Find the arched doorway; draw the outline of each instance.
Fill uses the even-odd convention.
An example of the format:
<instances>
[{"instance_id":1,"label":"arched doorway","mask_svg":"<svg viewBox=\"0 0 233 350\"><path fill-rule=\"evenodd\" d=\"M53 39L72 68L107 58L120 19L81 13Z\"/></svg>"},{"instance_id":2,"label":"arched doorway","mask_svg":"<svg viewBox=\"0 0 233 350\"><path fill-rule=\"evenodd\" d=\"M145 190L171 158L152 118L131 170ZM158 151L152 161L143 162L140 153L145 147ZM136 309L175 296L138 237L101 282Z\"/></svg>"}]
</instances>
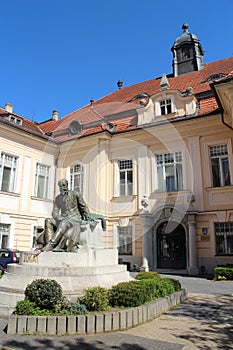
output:
<instances>
[{"instance_id":1,"label":"arched doorway","mask_svg":"<svg viewBox=\"0 0 233 350\"><path fill-rule=\"evenodd\" d=\"M180 224L174 223L174 229L170 232L169 227L173 226L169 221L169 225L166 221L158 227L157 232L157 267L163 269L186 269L186 240L185 231L184 227Z\"/></svg>"}]
</instances>

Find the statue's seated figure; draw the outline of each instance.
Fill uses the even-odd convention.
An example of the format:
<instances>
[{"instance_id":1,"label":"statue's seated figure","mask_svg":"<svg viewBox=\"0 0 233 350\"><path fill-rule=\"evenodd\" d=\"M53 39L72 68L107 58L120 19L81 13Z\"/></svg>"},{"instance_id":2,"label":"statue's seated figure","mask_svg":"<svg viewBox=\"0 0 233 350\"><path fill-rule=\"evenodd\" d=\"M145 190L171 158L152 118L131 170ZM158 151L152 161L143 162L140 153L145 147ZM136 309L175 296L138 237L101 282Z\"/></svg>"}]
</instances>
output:
<instances>
[{"instance_id":1,"label":"statue's seated figure","mask_svg":"<svg viewBox=\"0 0 233 350\"><path fill-rule=\"evenodd\" d=\"M72 252L77 251L80 240L81 226L89 224L91 230L93 230L97 224L97 220L101 220L101 225L103 230L106 230L106 221L102 215L95 214L91 214L81 194L80 194L75 191L68 190L68 181L65 179L61 179L58 183L60 194L55 199L52 214L52 218L45 219L45 226L44 230L37 239L37 250L48 251L48 250L65 251Z\"/></svg>"}]
</instances>

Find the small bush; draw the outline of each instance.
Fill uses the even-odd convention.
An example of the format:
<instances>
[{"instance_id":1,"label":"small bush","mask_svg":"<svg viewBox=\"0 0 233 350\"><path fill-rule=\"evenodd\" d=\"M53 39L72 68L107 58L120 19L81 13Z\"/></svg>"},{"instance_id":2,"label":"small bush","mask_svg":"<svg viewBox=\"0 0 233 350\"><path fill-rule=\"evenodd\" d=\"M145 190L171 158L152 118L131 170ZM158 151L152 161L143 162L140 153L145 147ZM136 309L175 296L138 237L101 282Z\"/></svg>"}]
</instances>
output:
<instances>
[{"instance_id":1,"label":"small bush","mask_svg":"<svg viewBox=\"0 0 233 350\"><path fill-rule=\"evenodd\" d=\"M144 279L139 281L141 285L147 296L147 301L155 300L156 299L171 294L175 292L175 288L173 282L168 278L158 278L156 279Z\"/></svg>"},{"instance_id":2,"label":"small bush","mask_svg":"<svg viewBox=\"0 0 233 350\"><path fill-rule=\"evenodd\" d=\"M56 305L60 303L62 299L62 291L61 287L55 280L45 279L39 279L34 281L26 287L25 292L25 299L26 299L36 304L36 306L42 309L54 310Z\"/></svg>"},{"instance_id":3,"label":"small bush","mask_svg":"<svg viewBox=\"0 0 233 350\"><path fill-rule=\"evenodd\" d=\"M19 315L25 315L32 316L30 315L37 316L46 316L53 315L53 313L51 310L45 309L40 309L40 308L36 306L36 304L26 299L25 299L17 302L15 309L14 314Z\"/></svg>"},{"instance_id":4,"label":"small bush","mask_svg":"<svg viewBox=\"0 0 233 350\"><path fill-rule=\"evenodd\" d=\"M168 278L173 284L175 291L177 291L181 290L181 283L179 282L180 281L172 278Z\"/></svg>"},{"instance_id":5,"label":"small bush","mask_svg":"<svg viewBox=\"0 0 233 350\"><path fill-rule=\"evenodd\" d=\"M88 311L100 311L108 309L109 307L108 290L105 288L101 287L97 286L99 287L91 287L85 290L84 293L85 293L83 297L81 298L80 299L80 303L84 304L86 307Z\"/></svg>"},{"instance_id":6,"label":"small bush","mask_svg":"<svg viewBox=\"0 0 233 350\"><path fill-rule=\"evenodd\" d=\"M170 294L174 293L175 291L174 285L172 281L168 278L162 278L162 279L158 281L158 285L157 285L159 297L163 297Z\"/></svg>"},{"instance_id":7,"label":"small bush","mask_svg":"<svg viewBox=\"0 0 233 350\"><path fill-rule=\"evenodd\" d=\"M217 280L225 279L226 280L233 280L233 267L216 267L214 270L214 279Z\"/></svg>"},{"instance_id":8,"label":"small bush","mask_svg":"<svg viewBox=\"0 0 233 350\"><path fill-rule=\"evenodd\" d=\"M139 272L136 276L135 278L138 280L147 279L154 279L161 278L160 274L156 272L150 271L148 272Z\"/></svg>"},{"instance_id":9,"label":"small bush","mask_svg":"<svg viewBox=\"0 0 233 350\"><path fill-rule=\"evenodd\" d=\"M153 278L155 279L143 279L139 281L140 285L144 292L146 296L146 302L152 301L160 297L159 289L158 285L161 283L159 279Z\"/></svg>"},{"instance_id":10,"label":"small bush","mask_svg":"<svg viewBox=\"0 0 233 350\"><path fill-rule=\"evenodd\" d=\"M15 310L15 314L20 315L33 315L35 307L36 307L35 303L32 302L28 300L21 300L17 302Z\"/></svg>"},{"instance_id":11,"label":"small bush","mask_svg":"<svg viewBox=\"0 0 233 350\"><path fill-rule=\"evenodd\" d=\"M135 307L144 304L146 301L146 295L145 291L139 281L132 281L128 282L124 282L120 283L115 286L113 286L111 290L109 292L109 298L110 304L114 307Z\"/></svg>"},{"instance_id":12,"label":"small bush","mask_svg":"<svg viewBox=\"0 0 233 350\"><path fill-rule=\"evenodd\" d=\"M62 310L64 314L69 315L85 315L87 313L87 309L85 305L80 303L79 301L68 301L65 306L64 304L63 307L61 310L62 313Z\"/></svg>"}]
</instances>

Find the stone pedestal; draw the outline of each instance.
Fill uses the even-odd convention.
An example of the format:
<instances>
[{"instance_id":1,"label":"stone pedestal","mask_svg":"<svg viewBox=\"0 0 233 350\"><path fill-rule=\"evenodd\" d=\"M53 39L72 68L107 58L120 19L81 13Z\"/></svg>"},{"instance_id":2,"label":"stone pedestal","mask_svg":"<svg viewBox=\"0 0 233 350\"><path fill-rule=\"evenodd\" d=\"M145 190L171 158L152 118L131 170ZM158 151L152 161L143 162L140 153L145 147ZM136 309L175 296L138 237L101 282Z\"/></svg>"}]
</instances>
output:
<instances>
[{"instance_id":1,"label":"stone pedestal","mask_svg":"<svg viewBox=\"0 0 233 350\"><path fill-rule=\"evenodd\" d=\"M26 286L36 279L44 278L54 279L61 285L63 292L70 300L75 299L83 294L83 290L89 287L100 286L109 288L118 283L131 280L129 273L126 269L126 265L118 265L118 253L117 249L95 249L84 246L80 246L78 253L56 252L44 252L36 256L29 252L23 252L21 257L20 264L9 264L6 272L0 281L0 317L5 317L10 315L14 309L18 300L24 299L24 293Z\"/></svg>"}]
</instances>

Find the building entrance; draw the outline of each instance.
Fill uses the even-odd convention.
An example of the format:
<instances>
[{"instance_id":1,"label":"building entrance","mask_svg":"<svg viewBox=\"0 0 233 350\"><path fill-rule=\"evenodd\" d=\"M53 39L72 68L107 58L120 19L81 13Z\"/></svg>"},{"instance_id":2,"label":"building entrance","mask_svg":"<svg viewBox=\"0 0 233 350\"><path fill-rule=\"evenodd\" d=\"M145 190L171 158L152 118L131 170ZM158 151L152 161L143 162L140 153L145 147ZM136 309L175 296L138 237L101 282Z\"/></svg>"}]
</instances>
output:
<instances>
[{"instance_id":1,"label":"building entrance","mask_svg":"<svg viewBox=\"0 0 233 350\"><path fill-rule=\"evenodd\" d=\"M186 244L185 231L183 227L179 224L175 229L170 232L167 232L167 223L163 223L158 229L157 234L157 267L164 269L186 269Z\"/></svg>"}]
</instances>

